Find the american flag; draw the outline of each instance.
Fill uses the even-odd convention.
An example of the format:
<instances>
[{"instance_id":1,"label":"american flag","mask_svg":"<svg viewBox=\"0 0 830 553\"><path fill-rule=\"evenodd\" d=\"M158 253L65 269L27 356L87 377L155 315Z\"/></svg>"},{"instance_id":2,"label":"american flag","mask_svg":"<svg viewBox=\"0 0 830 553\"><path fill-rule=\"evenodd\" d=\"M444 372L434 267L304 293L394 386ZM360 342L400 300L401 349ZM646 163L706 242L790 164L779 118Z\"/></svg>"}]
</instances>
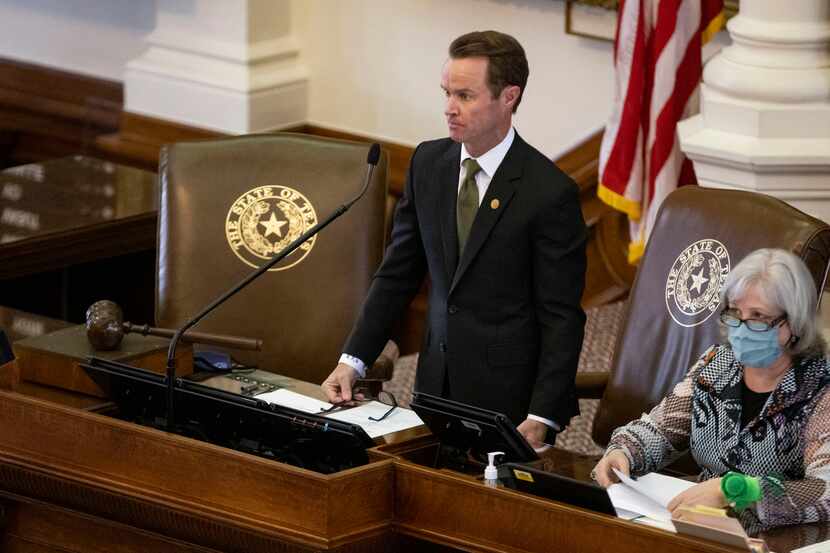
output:
<instances>
[{"instance_id":1,"label":"american flag","mask_svg":"<svg viewBox=\"0 0 830 553\"><path fill-rule=\"evenodd\" d=\"M626 213L630 222L631 241L628 260L633 263L641 257L658 209L664 198L680 185L697 184L692 165L680 150L676 133L677 122L698 113L698 91L702 69L701 46L723 26L723 0L620 0L615 46L615 102L603 137L599 162L599 197L609 205Z\"/></svg>"}]
</instances>

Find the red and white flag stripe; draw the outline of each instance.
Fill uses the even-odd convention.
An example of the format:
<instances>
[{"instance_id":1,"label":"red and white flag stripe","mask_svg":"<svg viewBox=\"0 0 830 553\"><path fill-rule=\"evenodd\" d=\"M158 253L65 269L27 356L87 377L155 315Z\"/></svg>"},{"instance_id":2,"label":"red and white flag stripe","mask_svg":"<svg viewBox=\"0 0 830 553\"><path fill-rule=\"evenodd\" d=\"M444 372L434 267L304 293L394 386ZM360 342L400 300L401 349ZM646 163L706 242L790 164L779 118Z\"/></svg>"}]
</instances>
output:
<instances>
[{"instance_id":1,"label":"red and white flag stripe","mask_svg":"<svg viewBox=\"0 0 830 553\"><path fill-rule=\"evenodd\" d=\"M719 30L723 23L722 0L621 0L615 46L615 101L604 135L600 153L600 176L599 197L608 204L628 214L631 226L630 261L635 262L642 254L658 209L664 198L676 187L696 182L691 164L679 149L676 133L677 122L698 112L698 90L701 73L701 48L703 42Z\"/></svg>"}]
</instances>

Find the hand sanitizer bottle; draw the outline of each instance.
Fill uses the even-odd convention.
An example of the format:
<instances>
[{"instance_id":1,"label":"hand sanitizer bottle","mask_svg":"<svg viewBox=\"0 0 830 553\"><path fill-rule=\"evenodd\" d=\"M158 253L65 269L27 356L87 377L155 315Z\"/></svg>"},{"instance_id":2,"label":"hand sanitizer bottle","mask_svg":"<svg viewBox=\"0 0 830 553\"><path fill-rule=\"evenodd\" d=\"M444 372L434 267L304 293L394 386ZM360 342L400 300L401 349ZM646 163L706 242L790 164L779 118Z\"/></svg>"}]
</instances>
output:
<instances>
[{"instance_id":1,"label":"hand sanitizer bottle","mask_svg":"<svg viewBox=\"0 0 830 553\"><path fill-rule=\"evenodd\" d=\"M503 456L505 452L488 452L488 464L484 472L484 484L490 487L498 487L498 475L497 468L495 464L496 456Z\"/></svg>"}]
</instances>

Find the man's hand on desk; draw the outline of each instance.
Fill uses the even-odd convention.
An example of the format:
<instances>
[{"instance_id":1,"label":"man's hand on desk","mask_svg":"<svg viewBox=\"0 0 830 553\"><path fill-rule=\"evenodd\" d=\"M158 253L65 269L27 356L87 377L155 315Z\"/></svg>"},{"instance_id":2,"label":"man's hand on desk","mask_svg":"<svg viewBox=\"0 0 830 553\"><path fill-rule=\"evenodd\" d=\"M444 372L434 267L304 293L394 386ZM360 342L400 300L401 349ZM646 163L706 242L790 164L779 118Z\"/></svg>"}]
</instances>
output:
<instances>
[{"instance_id":1,"label":"man's hand on desk","mask_svg":"<svg viewBox=\"0 0 830 553\"><path fill-rule=\"evenodd\" d=\"M352 401L352 392L354 384L357 379L357 375L354 368L344 363L339 363L330 375L321 385L322 389L330 403L338 404L344 402ZM354 399L362 399L358 393Z\"/></svg>"},{"instance_id":2,"label":"man's hand on desk","mask_svg":"<svg viewBox=\"0 0 830 553\"><path fill-rule=\"evenodd\" d=\"M612 450L601 459L592 471L591 475L597 483L606 488L620 481L611 469L615 468L622 473L626 475L630 475L630 465L627 457L621 450Z\"/></svg>"},{"instance_id":3,"label":"man's hand on desk","mask_svg":"<svg viewBox=\"0 0 830 553\"><path fill-rule=\"evenodd\" d=\"M532 447L538 450L544 448L546 445L545 440L548 429L548 426L539 421L528 418L519 425L517 429Z\"/></svg>"}]
</instances>

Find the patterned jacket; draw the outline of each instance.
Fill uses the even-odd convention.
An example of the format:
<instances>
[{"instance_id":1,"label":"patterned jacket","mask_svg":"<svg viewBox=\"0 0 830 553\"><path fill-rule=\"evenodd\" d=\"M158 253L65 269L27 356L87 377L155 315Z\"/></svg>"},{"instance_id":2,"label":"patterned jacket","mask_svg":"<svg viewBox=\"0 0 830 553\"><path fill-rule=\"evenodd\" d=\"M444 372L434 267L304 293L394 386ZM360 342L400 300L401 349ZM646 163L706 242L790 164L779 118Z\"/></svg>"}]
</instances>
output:
<instances>
[{"instance_id":1,"label":"patterned jacket","mask_svg":"<svg viewBox=\"0 0 830 553\"><path fill-rule=\"evenodd\" d=\"M711 348L691 367L686 376L651 412L615 431L607 450L621 449L629 459L634 476L660 470L688 449L701 468L700 481L720 476L730 470L760 477L763 497L755 506L744 511L742 518L746 524L762 528L829 520L830 516L830 394L825 392L830 381L830 367L826 358L818 357L800 361L786 373L766 402L759 415L741 429L741 385L743 369L729 347L717 345Z\"/></svg>"}]
</instances>

